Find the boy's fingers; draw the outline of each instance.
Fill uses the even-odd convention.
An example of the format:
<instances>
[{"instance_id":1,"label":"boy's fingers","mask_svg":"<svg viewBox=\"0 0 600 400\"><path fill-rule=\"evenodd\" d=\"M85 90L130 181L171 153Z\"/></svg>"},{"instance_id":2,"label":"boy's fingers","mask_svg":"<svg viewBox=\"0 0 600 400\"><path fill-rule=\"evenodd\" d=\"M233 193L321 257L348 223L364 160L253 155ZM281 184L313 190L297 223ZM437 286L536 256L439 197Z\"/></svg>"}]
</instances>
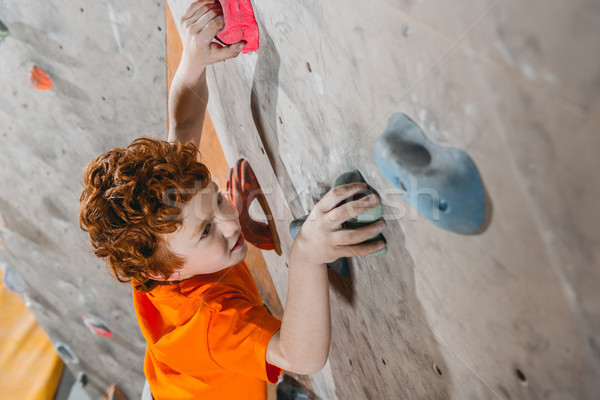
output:
<instances>
[{"instance_id":1,"label":"boy's fingers","mask_svg":"<svg viewBox=\"0 0 600 400\"><path fill-rule=\"evenodd\" d=\"M336 225L338 225L367 211L377 206L380 202L379 196L372 194L360 199L346 203L332 210L328 213L326 219Z\"/></svg>"},{"instance_id":2,"label":"boy's fingers","mask_svg":"<svg viewBox=\"0 0 600 400\"><path fill-rule=\"evenodd\" d=\"M339 257L344 257L365 256L377 252L385 247L385 242L381 241L377 241L364 244L360 244L351 246L347 246L343 247L343 250L339 253L343 254Z\"/></svg>"},{"instance_id":3,"label":"boy's fingers","mask_svg":"<svg viewBox=\"0 0 600 400\"><path fill-rule=\"evenodd\" d=\"M205 9L201 10L201 14L196 21L193 22L190 27L192 34L202 34L206 39L206 35L209 42L216 34L216 32L211 36L208 30L209 26L217 24L217 26L221 20L222 22L222 8L218 5L213 5Z\"/></svg>"},{"instance_id":4,"label":"boy's fingers","mask_svg":"<svg viewBox=\"0 0 600 400\"><path fill-rule=\"evenodd\" d=\"M202 35L210 40L212 40L217 34L224 26L224 19L221 8L210 10L206 15L206 22L202 22L202 27L200 28Z\"/></svg>"},{"instance_id":5,"label":"boy's fingers","mask_svg":"<svg viewBox=\"0 0 600 400\"><path fill-rule=\"evenodd\" d=\"M368 187L365 183L350 183L352 184L347 184L336 187L331 190L317 203L316 207L320 212L325 213L330 211L335 208L337 204L348 198L357 194L365 191Z\"/></svg>"},{"instance_id":6,"label":"boy's fingers","mask_svg":"<svg viewBox=\"0 0 600 400\"><path fill-rule=\"evenodd\" d=\"M208 0L200 0L202 1L197 1L191 4L185 14L182 16L181 21L182 23L187 20L194 16L195 13L199 10L205 5L209 5L214 3L217 1L215 0L214 1Z\"/></svg>"},{"instance_id":7,"label":"boy's fingers","mask_svg":"<svg viewBox=\"0 0 600 400\"><path fill-rule=\"evenodd\" d=\"M360 228L340 230L332 233L334 242L338 245L345 246L353 246L365 241L373 237L382 232L386 225L384 221L381 220Z\"/></svg>"},{"instance_id":8,"label":"boy's fingers","mask_svg":"<svg viewBox=\"0 0 600 400\"><path fill-rule=\"evenodd\" d=\"M235 57L240 53L245 44L243 41L238 43L224 47L217 43L211 43L210 48L211 53L213 58L219 61L221 61Z\"/></svg>"}]
</instances>

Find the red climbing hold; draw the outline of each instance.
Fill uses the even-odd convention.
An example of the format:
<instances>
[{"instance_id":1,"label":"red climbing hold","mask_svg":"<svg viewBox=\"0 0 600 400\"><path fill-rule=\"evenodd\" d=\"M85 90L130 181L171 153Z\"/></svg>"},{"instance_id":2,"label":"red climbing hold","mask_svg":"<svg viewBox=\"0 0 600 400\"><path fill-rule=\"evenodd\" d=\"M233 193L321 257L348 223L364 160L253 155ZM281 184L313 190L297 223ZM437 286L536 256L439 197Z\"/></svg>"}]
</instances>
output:
<instances>
[{"instance_id":1,"label":"red climbing hold","mask_svg":"<svg viewBox=\"0 0 600 400\"><path fill-rule=\"evenodd\" d=\"M242 232L247 241L259 248L265 250L275 250L278 255L281 255L281 248L279 239L270 208L256 177L248 161L241 158L230 171L227 186L228 197L235 206L238 212ZM249 208L255 198L258 201L267 217L268 224L253 220L249 214Z\"/></svg>"},{"instance_id":2,"label":"red climbing hold","mask_svg":"<svg viewBox=\"0 0 600 400\"><path fill-rule=\"evenodd\" d=\"M34 66L30 71L30 79L31 83L36 89L43 90L48 90L53 88L53 84L48 74L43 70L37 66Z\"/></svg>"},{"instance_id":3,"label":"red climbing hold","mask_svg":"<svg viewBox=\"0 0 600 400\"><path fill-rule=\"evenodd\" d=\"M83 315L83 322L91 331L97 335L105 337L112 338L114 334L110 330L105 322L100 318L93 315Z\"/></svg>"},{"instance_id":4,"label":"red climbing hold","mask_svg":"<svg viewBox=\"0 0 600 400\"><path fill-rule=\"evenodd\" d=\"M259 31L250 0L219 0L223 9L223 16L225 25L223 29L217 34L217 38L227 45L233 44L243 40L247 43L241 52L245 54L249 52L258 50L259 46Z\"/></svg>"}]
</instances>

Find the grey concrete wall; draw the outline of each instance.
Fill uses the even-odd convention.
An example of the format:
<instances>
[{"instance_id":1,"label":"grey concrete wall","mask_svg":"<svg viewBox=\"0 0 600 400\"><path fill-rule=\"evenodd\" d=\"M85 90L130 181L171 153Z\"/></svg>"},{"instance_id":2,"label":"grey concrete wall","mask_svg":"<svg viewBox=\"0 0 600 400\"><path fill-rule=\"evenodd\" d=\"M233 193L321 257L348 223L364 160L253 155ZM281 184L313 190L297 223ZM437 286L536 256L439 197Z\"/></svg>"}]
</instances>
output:
<instances>
[{"instance_id":1,"label":"grey concrete wall","mask_svg":"<svg viewBox=\"0 0 600 400\"><path fill-rule=\"evenodd\" d=\"M26 2L7 0L0 3L0 19L11 31L0 45L0 238L0 262L18 271L28 284L32 310L53 341L61 340L73 348L80 363L67 365L75 372L86 371L90 379L88 392L96 399L112 383L117 383L130 398L139 398L143 384L142 364L145 344L135 320L129 287L117 285L108 275L102 263L91 254L86 234L79 229L77 217L78 197L81 191L80 176L85 164L103 152L118 146L124 146L140 135L166 137L166 90L164 56L164 3L136 1L42 1ZM102 317L113 331L115 338L109 339L93 335L82 323L82 315L91 313ZM29 69L35 64L48 72L55 85L51 91L38 91L29 83Z\"/></svg>"},{"instance_id":2,"label":"grey concrete wall","mask_svg":"<svg viewBox=\"0 0 600 400\"><path fill-rule=\"evenodd\" d=\"M323 398L594 399L599 391L600 300L596 291L600 281L599 214L595 204L599 192L600 64L597 41L600 36L600 8L597 2L487 0L441 1L282 1L258 0L253 2L261 33L261 50L212 67L208 73L211 96L209 109L230 163L242 156L250 160L277 215L285 255L265 254L280 297L285 302L287 279L286 264L291 242L287 229L291 219L306 214L339 173L357 167L383 196L388 214L388 253L383 259L355 259L349 280L331 276L333 339L329 363L324 372L313 376L313 383ZM373 145L396 111L410 115L434 142L467 151L476 163L491 198L493 212L490 226L481 235L461 236L438 229L425 219L413 216L407 204L381 176L374 162ZM184 0L170 0L176 20L187 6Z\"/></svg>"}]
</instances>

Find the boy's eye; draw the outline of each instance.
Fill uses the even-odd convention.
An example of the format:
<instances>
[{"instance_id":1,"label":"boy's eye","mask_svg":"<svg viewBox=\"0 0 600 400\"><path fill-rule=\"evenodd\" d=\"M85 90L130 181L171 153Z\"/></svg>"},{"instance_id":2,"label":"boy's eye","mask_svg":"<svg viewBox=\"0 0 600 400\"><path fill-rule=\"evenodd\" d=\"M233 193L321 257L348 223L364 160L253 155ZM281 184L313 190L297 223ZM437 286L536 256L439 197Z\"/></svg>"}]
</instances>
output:
<instances>
[{"instance_id":1,"label":"boy's eye","mask_svg":"<svg viewBox=\"0 0 600 400\"><path fill-rule=\"evenodd\" d=\"M217 205L220 205L221 204L223 200L223 196L222 192L219 192L217 198Z\"/></svg>"},{"instance_id":2,"label":"boy's eye","mask_svg":"<svg viewBox=\"0 0 600 400\"><path fill-rule=\"evenodd\" d=\"M209 223L205 226L205 227L201 237L200 239L202 240L203 239L210 233L211 225L213 224Z\"/></svg>"}]
</instances>

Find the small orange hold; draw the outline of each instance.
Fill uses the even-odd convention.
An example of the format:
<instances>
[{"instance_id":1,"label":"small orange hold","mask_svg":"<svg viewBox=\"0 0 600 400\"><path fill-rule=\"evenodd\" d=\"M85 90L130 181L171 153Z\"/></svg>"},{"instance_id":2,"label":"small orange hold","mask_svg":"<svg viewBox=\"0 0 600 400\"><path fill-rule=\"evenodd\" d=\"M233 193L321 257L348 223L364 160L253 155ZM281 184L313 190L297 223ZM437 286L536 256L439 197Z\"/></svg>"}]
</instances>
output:
<instances>
[{"instance_id":1,"label":"small orange hold","mask_svg":"<svg viewBox=\"0 0 600 400\"><path fill-rule=\"evenodd\" d=\"M41 90L48 90L53 88L53 84L48 74L43 70L37 66L34 66L30 71L30 79L31 83L36 89Z\"/></svg>"}]
</instances>

